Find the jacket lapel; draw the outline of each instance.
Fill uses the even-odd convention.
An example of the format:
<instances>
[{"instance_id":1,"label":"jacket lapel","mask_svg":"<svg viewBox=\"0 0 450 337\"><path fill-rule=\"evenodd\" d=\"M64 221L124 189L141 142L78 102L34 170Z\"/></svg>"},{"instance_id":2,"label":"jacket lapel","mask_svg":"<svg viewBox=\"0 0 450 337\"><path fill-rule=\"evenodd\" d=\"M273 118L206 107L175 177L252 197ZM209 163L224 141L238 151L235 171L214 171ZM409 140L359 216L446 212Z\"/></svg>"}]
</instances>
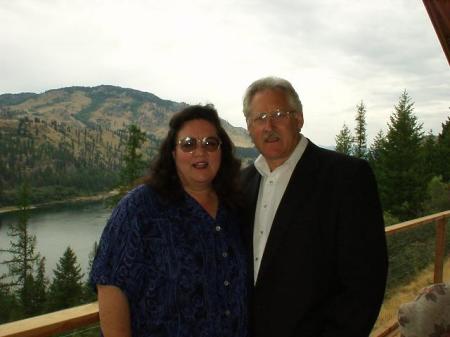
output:
<instances>
[{"instance_id":1,"label":"jacket lapel","mask_svg":"<svg viewBox=\"0 0 450 337\"><path fill-rule=\"evenodd\" d=\"M247 192L246 200L249 202L247 211L248 215L247 219L250 224L252 234L253 232L255 215L255 211L256 207L260 184L261 179L261 175L259 174L254 166L252 166L252 170L249 173L251 176L248 181Z\"/></svg>"},{"instance_id":2,"label":"jacket lapel","mask_svg":"<svg viewBox=\"0 0 450 337\"><path fill-rule=\"evenodd\" d=\"M270 268L271 263L286 231L292 222L291 219L295 218L297 223L301 223L301 219L306 213L304 207L307 203L307 199L311 195L317 179L317 152L318 148L313 143L309 141L306 149L296 166L291 176L290 180L276 212L262 258L257 280L255 287L261 284L260 280L264 280L264 275Z\"/></svg>"},{"instance_id":3,"label":"jacket lapel","mask_svg":"<svg viewBox=\"0 0 450 337\"><path fill-rule=\"evenodd\" d=\"M261 178L253 164L245 170L242 179L244 194L245 202L246 200L245 208L243 211L244 221L243 232L242 237L249 256L249 275L251 275L251 284L253 287L254 281L254 271L253 258L253 236L255 213Z\"/></svg>"}]
</instances>

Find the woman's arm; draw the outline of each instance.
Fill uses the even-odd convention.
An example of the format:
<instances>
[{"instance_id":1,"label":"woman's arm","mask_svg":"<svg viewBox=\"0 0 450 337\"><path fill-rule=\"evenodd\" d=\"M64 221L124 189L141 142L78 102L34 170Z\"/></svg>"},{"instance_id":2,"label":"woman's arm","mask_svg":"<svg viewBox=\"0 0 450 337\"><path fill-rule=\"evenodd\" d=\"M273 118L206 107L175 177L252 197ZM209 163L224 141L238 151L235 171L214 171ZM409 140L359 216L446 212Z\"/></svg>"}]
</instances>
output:
<instances>
[{"instance_id":1,"label":"woman's arm","mask_svg":"<svg viewBox=\"0 0 450 337\"><path fill-rule=\"evenodd\" d=\"M128 301L124 293L118 287L105 285L97 285L98 293L100 324L104 337L131 337L130 313Z\"/></svg>"}]
</instances>

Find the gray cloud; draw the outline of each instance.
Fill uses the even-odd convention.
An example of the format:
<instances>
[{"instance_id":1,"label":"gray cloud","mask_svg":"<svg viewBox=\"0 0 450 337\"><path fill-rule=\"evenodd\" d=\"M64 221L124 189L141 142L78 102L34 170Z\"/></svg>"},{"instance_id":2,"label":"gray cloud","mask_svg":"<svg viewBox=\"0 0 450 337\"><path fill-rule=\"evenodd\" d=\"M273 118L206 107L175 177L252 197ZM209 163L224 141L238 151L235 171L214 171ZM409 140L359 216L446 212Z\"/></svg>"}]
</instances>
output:
<instances>
[{"instance_id":1,"label":"gray cloud","mask_svg":"<svg viewBox=\"0 0 450 337\"><path fill-rule=\"evenodd\" d=\"M0 1L0 93L28 91L40 92L61 86L111 84L152 92L161 97L190 103L214 102L224 117L234 124L244 126L240 100L247 85L257 78L271 74L286 77L296 86L305 104L306 131L313 140L325 145L331 145L344 120L351 127L356 104L362 99L367 104L369 129L372 138L380 128L385 128L387 119L404 88L416 103L416 112L426 127L438 132L450 105L450 74L448 65L425 9L421 3L404 0L387 0L354 2L349 0L282 1L262 0L222 0L218 1L196 0L188 3L182 0L153 1L85 0L62 1L52 0L32 0Z\"/></svg>"}]
</instances>

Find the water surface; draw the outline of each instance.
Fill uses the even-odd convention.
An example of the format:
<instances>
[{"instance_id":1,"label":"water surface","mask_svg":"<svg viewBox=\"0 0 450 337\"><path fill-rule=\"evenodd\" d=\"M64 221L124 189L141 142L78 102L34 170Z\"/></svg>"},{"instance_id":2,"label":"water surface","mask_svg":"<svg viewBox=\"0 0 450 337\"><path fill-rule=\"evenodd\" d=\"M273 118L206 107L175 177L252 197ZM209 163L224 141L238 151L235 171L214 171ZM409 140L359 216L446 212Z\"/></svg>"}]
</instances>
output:
<instances>
[{"instance_id":1,"label":"water surface","mask_svg":"<svg viewBox=\"0 0 450 337\"><path fill-rule=\"evenodd\" d=\"M36 245L36 249L41 255L46 257L46 272L49 277L53 277L53 270L62 254L69 245L74 251L85 275L87 278L88 258L89 254L92 250L95 241L98 242L102 231L111 212L111 210L107 208L100 202L90 202L90 203L66 205L61 205L38 209L31 210L28 225L30 233L36 235L37 240ZM17 222L17 212L0 214L0 249L8 249L11 238L7 236L7 232L8 224ZM0 275L8 270L2 265L0 265ZM0 252L0 262L6 258L6 254Z\"/></svg>"}]
</instances>

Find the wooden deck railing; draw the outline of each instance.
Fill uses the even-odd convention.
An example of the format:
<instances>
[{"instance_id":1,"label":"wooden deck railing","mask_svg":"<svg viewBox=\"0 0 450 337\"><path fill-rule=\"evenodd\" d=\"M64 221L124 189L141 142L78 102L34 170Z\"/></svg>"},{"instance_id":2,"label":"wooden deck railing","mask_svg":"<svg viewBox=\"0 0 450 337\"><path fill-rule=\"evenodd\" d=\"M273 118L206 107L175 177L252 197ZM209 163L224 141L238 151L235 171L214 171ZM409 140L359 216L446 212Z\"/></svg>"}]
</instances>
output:
<instances>
[{"instance_id":1,"label":"wooden deck railing","mask_svg":"<svg viewBox=\"0 0 450 337\"><path fill-rule=\"evenodd\" d=\"M387 236L403 231L410 230L419 226L435 222L434 223L436 227L435 242L434 276L433 279L435 283L443 282L443 274L446 240L446 226L447 222L450 217L450 210L446 211L408 221L386 227L385 231ZM371 335L373 337L385 337L398 336L398 321L395 319L373 331Z\"/></svg>"},{"instance_id":2,"label":"wooden deck railing","mask_svg":"<svg viewBox=\"0 0 450 337\"><path fill-rule=\"evenodd\" d=\"M98 306L97 302L79 306L26 319L0 325L0 337L42 337L51 336L55 334L75 330L73 329L81 328L99 321L98 310Z\"/></svg>"},{"instance_id":3,"label":"wooden deck railing","mask_svg":"<svg viewBox=\"0 0 450 337\"><path fill-rule=\"evenodd\" d=\"M0 325L0 337L44 337L51 336L58 333L66 332L85 327L88 325L98 322L99 318L98 313L98 305L96 301L95 303L80 306L43 315ZM445 254L446 228L447 221L450 217L450 210L386 227L386 235L390 235L402 231L409 230L416 227L434 222L436 226L436 246L435 251L434 282L442 282L443 278L443 270ZM386 326L379 328L370 335L374 337L386 337L395 336L398 325L396 321L392 321Z\"/></svg>"}]
</instances>

